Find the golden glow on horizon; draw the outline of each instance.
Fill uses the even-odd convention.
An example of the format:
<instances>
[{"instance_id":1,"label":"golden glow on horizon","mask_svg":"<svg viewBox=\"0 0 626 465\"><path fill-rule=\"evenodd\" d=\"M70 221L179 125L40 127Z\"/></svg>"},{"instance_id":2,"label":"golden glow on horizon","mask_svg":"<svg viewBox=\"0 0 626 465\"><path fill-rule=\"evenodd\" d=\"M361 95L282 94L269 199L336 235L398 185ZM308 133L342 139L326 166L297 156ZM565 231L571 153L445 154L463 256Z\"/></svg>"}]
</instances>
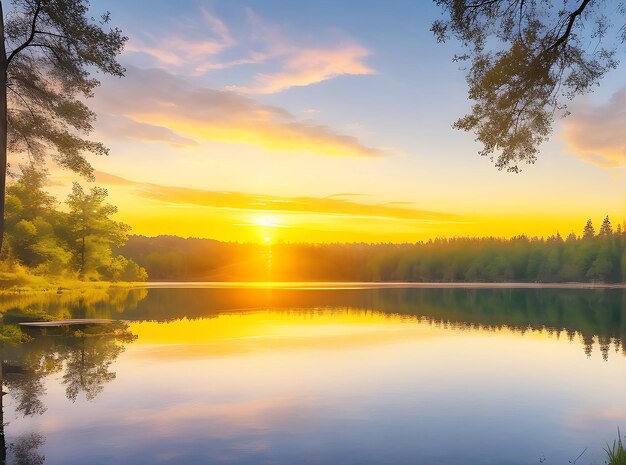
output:
<instances>
[{"instance_id":1,"label":"golden glow on horizon","mask_svg":"<svg viewBox=\"0 0 626 465\"><path fill-rule=\"evenodd\" d=\"M474 215L466 217L464 222L452 223L423 223L400 219L359 218L303 212L289 214L289 226L270 226L262 220L264 225L250 222L250 212L216 208L188 206L179 207L141 199L112 195L112 203L122 206L117 218L133 226L133 233L151 236L170 234L186 237L197 237L228 241L262 243L293 242L407 242L426 241L432 238L443 237L489 236L510 237L522 234L547 237L558 232L565 238L571 231L580 236L586 218L576 213L562 213L561 217L537 215L531 213L512 215ZM621 224L619 213L608 212L614 225ZM601 223L603 216L592 217L595 226Z\"/></svg>"},{"instance_id":2,"label":"golden glow on horizon","mask_svg":"<svg viewBox=\"0 0 626 465\"><path fill-rule=\"evenodd\" d=\"M210 343L218 340L248 338L299 336L325 336L347 332L367 331L372 328L391 327L403 322L419 324L415 318L365 310L338 309L330 311L319 310L301 311L282 311L270 310L230 313L223 313L214 318L191 320L185 318L165 323L146 321L131 324L131 331L139 336L137 344L189 344Z\"/></svg>"},{"instance_id":3,"label":"golden glow on horizon","mask_svg":"<svg viewBox=\"0 0 626 465\"><path fill-rule=\"evenodd\" d=\"M280 220L277 216L263 215L261 216L253 216L251 222L255 227L260 242L266 245L270 245L274 242L278 234L277 229L278 228L286 227L280 223Z\"/></svg>"},{"instance_id":4,"label":"golden glow on horizon","mask_svg":"<svg viewBox=\"0 0 626 465\"><path fill-rule=\"evenodd\" d=\"M132 182L98 173L98 182L109 189L111 202L119 207L118 219L132 225L133 233L151 236L170 234L185 237L198 237L227 241L260 243L297 242L417 242L439 237L484 236L510 237L522 234L547 237L558 232L564 237L571 232L580 235L587 217L574 207L561 210L558 215L537 210L537 204L528 204L525 211L520 209L515 212L470 213L455 215L417 211L409 207L387 204L370 205L351 200L320 198L300 198L203 191ZM595 225L599 226L605 214L610 216L614 226L621 224L624 213L618 209L606 211L591 217Z\"/></svg>"},{"instance_id":5,"label":"golden glow on horizon","mask_svg":"<svg viewBox=\"0 0 626 465\"><path fill-rule=\"evenodd\" d=\"M554 339L556 335L543 331L527 331L524 335L506 328L491 331L475 329L469 330L422 321L412 316L389 314L367 310L338 308L334 309L243 311L235 313L223 313L211 318L190 320L186 318L167 322L146 321L130 323L130 330L139 337L132 347L150 346L150 352L137 355L167 358L190 358L210 356L239 355L256 352L322 349L344 349L452 337L460 341L459 330L469 336L480 331L485 345L489 345L492 337L502 337L518 339L522 337L538 340ZM162 346L157 351L154 346Z\"/></svg>"},{"instance_id":6,"label":"golden glow on horizon","mask_svg":"<svg viewBox=\"0 0 626 465\"><path fill-rule=\"evenodd\" d=\"M269 228L281 227L276 217L266 216L261 216L253 218L252 222L260 227Z\"/></svg>"},{"instance_id":7,"label":"golden glow on horizon","mask_svg":"<svg viewBox=\"0 0 626 465\"><path fill-rule=\"evenodd\" d=\"M214 16L198 30L175 27L166 36L133 32L125 53L125 79L105 78L90 105L98 116L94 136L112 150L107 160L90 159L97 171L97 181L109 190L111 202L119 208L118 219L131 225L133 234L210 238L222 241L263 243L298 242L413 242L460 236L538 236L580 234L588 217L598 226L606 214L616 226L626 218L626 167L610 170L580 162L580 157L605 165L626 165L622 140L624 89L602 106L585 103L556 129L553 141L542 146L537 164L517 176L498 172L488 160L481 160L471 136L449 129L467 93L441 61L435 59L429 73L420 72L421 60L398 61L398 49L431 57L439 53L435 43L416 48L399 35L383 39L358 28L342 31L341 20L331 34L288 33L289 25L260 21L247 9L236 24ZM65 179L59 199L62 203L72 183ZM432 89L419 100L411 89Z\"/></svg>"}]
</instances>

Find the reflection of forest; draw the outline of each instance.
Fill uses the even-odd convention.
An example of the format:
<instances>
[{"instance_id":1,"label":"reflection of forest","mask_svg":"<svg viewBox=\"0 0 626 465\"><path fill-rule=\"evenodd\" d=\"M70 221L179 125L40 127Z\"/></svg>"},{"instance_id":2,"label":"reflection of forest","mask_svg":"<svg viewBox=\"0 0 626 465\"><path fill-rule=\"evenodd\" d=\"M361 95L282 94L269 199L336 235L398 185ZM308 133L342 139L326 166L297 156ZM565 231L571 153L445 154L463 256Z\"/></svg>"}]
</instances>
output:
<instances>
[{"instance_id":1,"label":"reflection of forest","mask_svg":"<svg viewBox=\"0 0 626 465\"><path fill-rule=\"evenodd\" d=\"M53 295L21 296L17 298L0 297L0 311L4 311L4 322L9 323L27 313L34 318L42 314L51 315L54 319L69 318L103 318L165 321L185 317L190 318L209 317L224 311L247 309L297 309L346 308L371 310L385 313L411 315L421 319L467 328L477 327L491 329L505 326L514 330L543 329L560 333L564 332L570 337L579 336L589 352L594 340L598 341L605 356L611 344L624 350L623 344L626 339L626 289L508 289L500 288L340 289L287 289L251 288L193 288L115 289Z\"/></svg>"},{"instance_id":2,"label":"reflection of forest","mask_svg":"<svg viewBox=\"0 0 626 465\"><path fill-rule=\"evenodd\" d=\"M331 290L256 288L193 289L153 289L132 308L127 308L120 316L130 320L152 320L163 321L185 317L189 318L208 317L223 311L270 308L277 309L314 309L338 307L370 310L393 314L413 315L417 318L468 328L476 327L494 329L505 326L514 330L543 329L560 333L565 332L569 337L580 336L588 353L595 339L599 342L602 352L606 355L611 344L624 351L623 343L626 339L626 289L503 289L499 288L413 289L337 289Z\"/></svg>"},{"instance_id":3,"label":"reflection of forest","mask_svg":"<svg viewBox=\"0 0 626 465\"><path fill-rule=\"evenodd\" d=\"M14 400L16 413L23 416L41 415L47 410L42 398L45 393L45 378L50 375L61 373L67 399L74 402L82 392L87 400L92 400L103 390L105 385L115 378L115 372L111 371L111 365L124 350L126 344L137 338L129 331L127 322L120 322L99 326L83 326L78 329L65 327L45 330L37 328L28 331L28 341L16 344L5 344L2 348L2 373L4 377L0 379L9 390L11 398ZM45 439L39 434L34 433L9 440L8 446L0 443L0 464L6 463L7 448L11 459L10 463L30 465L43 463L43 456L37 453L37 448L41 446ZM4 442L4 425L0 425L2 442Z\"/></svg>"},{"instance_id":4,"label":"reflection of forest","mask_svg":"<svg viewBox=\"0 0 626 465\"><path fill-rule=\"evenodd\" d=\"M0 296L0 307L3 323L0 327L0 345L3 363L0 378L9 389L18 414L26 416L40 415L47 410L43 400L46 376L60 373L67 399L73 402L82 394L89 400L95 398L116 375L110 368L127 343L135 339L126 322L118 321L110 325L85 327L79 329L29 330L24 338L15 323L24 319L99 318L165 321L182 318L206 318L225 312L265 309L312 312L337 309L345 309L412 316L417 319L458 328L480 328L490 330L507 327L515 331L542 330L581 339L587 354L591 353L593 344L597 342L604 357L608 357L610 346L626 354L626 289L548 289L453 288L310 289L246 288L155 288L151 289L111 289L47 295ZM0 465L6 463L7 450L11 464L43 464L43 457L38 450L46 439L35 433L13 438L4 445L4 427L0 416Z\"/></svg>"},{"instance_id":5,"label":"reflection of forest","mask_svg":"<svg viewBox=\"0 0 626 465\"><path fill-rule=\"evenodd\" d=\"M55 320L74 318L113 318L127 310L136 308L139 301L145 298L148 293L147 289L134 289L113 288L109 289L93 289L78 291L71 291L54 294L38 293L10 295L0 295L0 314L3 314L4 323L11 322L11 313L49 316Z\"/></svg>"}]
</instances>

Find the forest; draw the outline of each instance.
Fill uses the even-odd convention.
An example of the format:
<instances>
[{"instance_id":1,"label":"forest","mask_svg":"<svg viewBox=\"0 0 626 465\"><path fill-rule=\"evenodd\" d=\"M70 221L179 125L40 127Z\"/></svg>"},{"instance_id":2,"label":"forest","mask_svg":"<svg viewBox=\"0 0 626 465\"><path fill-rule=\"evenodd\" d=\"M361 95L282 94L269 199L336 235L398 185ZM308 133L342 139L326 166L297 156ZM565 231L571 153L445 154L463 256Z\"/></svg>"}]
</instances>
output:
<instances>
[{"instance_id":1,"label":"forest","mask_svg":"<svg viewBox=\"0 0 626 465\"><path fill-rule=\"evenodd\" d=\"M106 202L107 190L97 186L86 190L76 182L63 205L45 190L47 179L46 172L30 167L22 167L20 176L7 186L6 227L1 254L1 271L10 275L22 273L32 276L77 279L88 281L145 281L149 278L154 281L301 281L512 282L584 282L607 283L623 282L626 278L626 234L620 224L615 229L607 215L597 230L589 219L581 230L580 236L573 233L564 238L559 234L543 238L522 235L507 239L492 237L481 238L461 237L410 243L339 243L317 244L295 243L259 244L227 242L205 239L170 236L148 237L130 234L130 226L112 219L118 208Z\"/></svg>"},{"instance_id":2,"label":"forest","mask_svg":"<svg viewBox=\"0 0 626 465\"><path fill-rule=\"evenodd\" d=\"M26 275L95 281L146 281L147 272L131 259L114 253L113 249L124 244L131 227L110 218L117 210L116 206L106 203L107 191L100 187L93 187L86 192L79 183L74 183L72 190L65 202L65 208L61 209L55 197L45 191L47 177L45 172L31 167L22 167L20 177L7 186L6 197L5 232L0 259L2 272L12 276Z\"/></svg>"},{"instance_id":3,"label":"forest","mask_svg":"<svg viewBox=\"0 0 626 465\"><path fill-rule=\"evenodd\" d=\"M377 244L354 243L348 244L284 244L263 245L230 243L204 239L164 236L154 237L132 236L119 251L145 268L151 280L160 281L238 281L398 281L421 282L622 282L626 277L626 235L621 225L614 228L607 216L597 231L590 220L583 226L580 237L573 233L564 238L559 233L546 238L519 236L508 239L463 237L402 244L381 243Z\"/></svg>"}]
</instances>

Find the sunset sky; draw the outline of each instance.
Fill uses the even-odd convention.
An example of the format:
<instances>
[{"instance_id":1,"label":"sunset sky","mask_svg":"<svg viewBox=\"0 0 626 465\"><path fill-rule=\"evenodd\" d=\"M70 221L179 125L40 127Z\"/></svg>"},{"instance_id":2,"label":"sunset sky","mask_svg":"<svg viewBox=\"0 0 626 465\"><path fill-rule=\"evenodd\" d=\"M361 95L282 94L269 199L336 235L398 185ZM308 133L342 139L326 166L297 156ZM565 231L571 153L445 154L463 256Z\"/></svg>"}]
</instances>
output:
<instances>
[{"instance_id":1,"label":"sunset sky","mask_svg":"<svg viewBox=\"0 0 626 465\"><path fill-rule=\"evenodd\" d=\"M120 60L128 71L123 79L104 77L90 105L100 115L93 136L107 144L112 153L106 158L89 158L97 171L97 184L108 188L111 201L119 207L118 219L132 225L134 234L171 234L247 242L310 241L417 241L439 236L545 234L579 232L588 217L598 225L607 213L615 225L626 217L626 88L623 66L606 77L596 94L574 101L571 116L557 125L551 141L543 146L538 162L516 175L498 171L488 159L479 157L473 135L452 130L451 124L469 109L463 71L451 59L457 49L455 44L438 45L429 30L430 23L441 14L432 2L399 1L222 1L94 0L93 12L109 10L113 21L130 39ZM71 175L52 169L54 192L61 196L68 192Z\"/></svg>"}]
</instances>

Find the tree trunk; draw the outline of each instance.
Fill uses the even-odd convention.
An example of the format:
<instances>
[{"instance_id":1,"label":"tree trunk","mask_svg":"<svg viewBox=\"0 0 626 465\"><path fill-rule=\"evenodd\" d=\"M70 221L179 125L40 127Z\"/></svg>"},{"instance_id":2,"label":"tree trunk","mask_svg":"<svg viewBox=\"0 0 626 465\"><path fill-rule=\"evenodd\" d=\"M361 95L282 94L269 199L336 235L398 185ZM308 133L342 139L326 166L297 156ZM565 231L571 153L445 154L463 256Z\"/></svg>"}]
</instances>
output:
<instances>
[{"instance_id":1,"label":"tree trunk","mask_svg":"<svg viewBox=\"0 0 626 465\"><path fill-rule=\"evenodd\" d=\"M79 274L79 277L81 280L84 279L85 271L85 236L86 234L84 230L82 235L81 254L81 262Z\"/></svg>"},{"instance_id":2,"label":"tree trunk","mask_svg":"<svg viewBox=\"0 0 626 465\"><path fill-rule=\"evenodd\" d=\"M0 1L0 253L2 249L5 227L5 205L7 166L7 59L4 36L4 19L2 5Z\"/></svg>"},{"instance_id":3,"label":"tree trunk","mask_svg":"<svg viewBox=\"0 0 626 465\"><path fill-rule=\"evenodd\" d=\"M0 392L0 465L5 465L7 452L6 451L6 444L4 427L3 404L3 399L4 393ZM3 362L4 358L2 352L2 347L0 347L0 390L2 389L3 385Z\"/></svg>"}]
</instances>

